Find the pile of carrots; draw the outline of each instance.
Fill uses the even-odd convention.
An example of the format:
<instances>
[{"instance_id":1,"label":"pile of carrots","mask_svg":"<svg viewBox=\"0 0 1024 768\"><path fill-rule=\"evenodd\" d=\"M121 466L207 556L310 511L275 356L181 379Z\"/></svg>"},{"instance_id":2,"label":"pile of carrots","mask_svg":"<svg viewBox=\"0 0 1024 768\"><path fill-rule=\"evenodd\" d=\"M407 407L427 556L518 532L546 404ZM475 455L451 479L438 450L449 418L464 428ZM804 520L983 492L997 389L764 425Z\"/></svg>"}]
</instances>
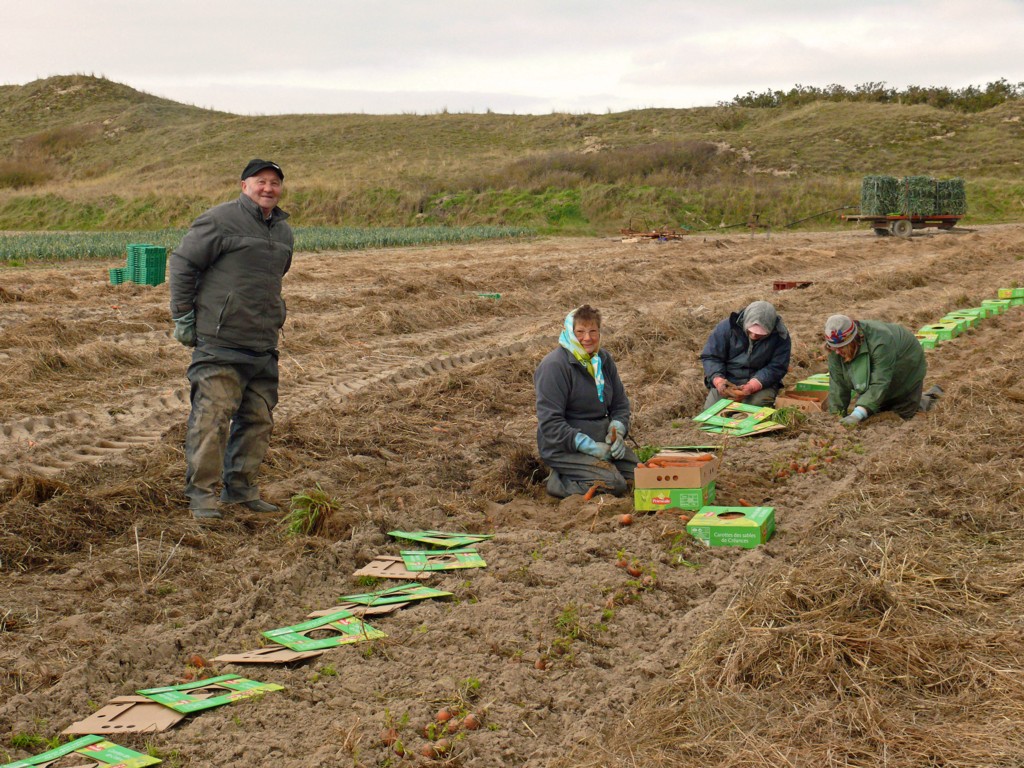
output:
<instances>
[{"instance_id":1,"label":"pile of carrots","mask_svg":"<svg viewBox=\"0 0 1024 768\"><path fill-rule=\"evenodd\" d=\"M706 462L711 461L715 458L714 454L708 453L659 453L652 457L646 462L638 464L639 467L654 469L685 467L697 467Z\"/></svg>"}]
</instances>

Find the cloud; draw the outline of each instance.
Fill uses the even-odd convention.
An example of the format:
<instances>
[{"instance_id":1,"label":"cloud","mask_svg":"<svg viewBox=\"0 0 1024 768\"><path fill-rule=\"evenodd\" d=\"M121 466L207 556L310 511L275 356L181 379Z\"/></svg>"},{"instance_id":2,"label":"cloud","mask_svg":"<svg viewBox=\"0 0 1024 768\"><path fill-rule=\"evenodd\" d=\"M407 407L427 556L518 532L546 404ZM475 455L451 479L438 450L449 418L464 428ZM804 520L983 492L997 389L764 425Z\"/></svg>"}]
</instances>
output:
<instances>
[{"instance_id":1,"label":"cloud","mask_svg":"<svg viewBox=\"0 0 1024 768\"><path fill-rule=\"evenodd\" d=\"M1024 49L1016 38L1024 23L1024 4L1010 0L975 0L968 11L960 0L863 0L855 4L824 3L819 0L725 0L712 5L694 0L521 0L500 6L475 0L400 1L304 0L285 4L268 0L184 0L163 4L94 0L87 7L73 0L38 0L5 10L5 57L0 62L0 82L19 83L56 74L91 73L185 102L243 113L332 111L399 112L462 111L545 112L555 110L593 112L648 106L683 107L715 103L749 91L884 81L891 86L984 84L1000 78L1024 82Z\"/></svg>"}]
</instances>

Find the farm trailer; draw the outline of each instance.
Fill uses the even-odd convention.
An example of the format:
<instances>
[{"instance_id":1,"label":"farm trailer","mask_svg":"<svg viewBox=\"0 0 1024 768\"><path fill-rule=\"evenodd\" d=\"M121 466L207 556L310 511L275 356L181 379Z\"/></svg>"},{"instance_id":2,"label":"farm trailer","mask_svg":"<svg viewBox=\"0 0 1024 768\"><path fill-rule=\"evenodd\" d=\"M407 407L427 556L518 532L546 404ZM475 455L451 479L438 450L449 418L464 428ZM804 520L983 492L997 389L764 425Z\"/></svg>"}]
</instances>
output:
<instances>
[{"instance_id":1,"label":"farm trailer","mask_svg":"<svg viewBox=\"0 0 1024 768\"><path fill-rule=\"evenodd\" d=\"M900 237L909 238L914 230L934 227L945 230L951 230L963 216L957 214L921 215L880 215L859 214L841 216L841 220L856 222L865 221L870 223L876 235L881 236L895 235Z\"/></svg>"}]
</instances>

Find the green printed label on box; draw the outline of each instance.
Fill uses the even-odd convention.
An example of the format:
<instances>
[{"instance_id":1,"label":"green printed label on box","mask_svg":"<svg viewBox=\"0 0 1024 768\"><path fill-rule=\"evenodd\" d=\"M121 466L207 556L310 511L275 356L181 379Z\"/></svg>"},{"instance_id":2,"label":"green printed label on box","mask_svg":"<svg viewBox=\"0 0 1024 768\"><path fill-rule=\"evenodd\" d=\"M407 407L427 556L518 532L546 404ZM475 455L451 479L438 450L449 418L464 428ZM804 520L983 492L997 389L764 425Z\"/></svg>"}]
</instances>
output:
<instances>
[{"instance_id":1,"label":"green printed label on box","mask_svg":"<svg viewBox=\"0 0 1024 768\"><path fill-rule=\"evenodd\" d=\"M341 596L338 601L344 603L355 603L370 606L376 606L453 596L453 593L424 586L414 582L407 584L401 585L371 593L365 593Z\"/></svg>"},{"instance_id":2,"label":"green printed label on box","mask_svg":"<svg viewBox=\"0 0 1024 768\"><path fill-rule=\"evenodd\" d=\"M674 488L634 489L634 508L638 511L655 511L667 509L675 509L687 511L695 511L715 500L715 482L713 481L700 488Z\"/></svg>"},{"instance_id":3,"label":"green printed label on box","mask_svg":"<svg viewBox=\"0 0 1024 768\"><path fill-rule=\"evenodd\" d=\"M284 690L282 685L260 682L231 675L223 675L214 678L171 686L136 691L137 694L169 707L178 712L186 714L223 705L271 691ZM194 694L203 689L224 689L229 692L222 694L215 694L207 698L196 698Z\"/></svg>"},{"instance_id":4,"label":"green printed label on box","mask_svg":"<svg viewBox=\"0 0 1024 768\"><path fill-rule=\"evenodd\" d=\"M936 324L926 325L921 327L918 332L935 334L939 341L945 341L953 339L960 334L961 329L958 323L934 323Z\"/></svg>"},{"instance_id":5,"label":"green printed label on box","mask_svg":"<svg viewBox=\"0 0 1024 768\"><path fill-rule=\"evenodd\" d=\"M765 543L771 536L775 529L774 507L742 507L706 506L697 512L687 525L687 532L696 539L711 547L733 546L751 549Z\"/></svg>"},{"instance_id":6,"label":"green printed label on box","mask_svg":"<svg viewBox=\"0 0 1024 768\"><path fill-rule=\"evenodd\" d=\"M1010 300L1006 299L990 299L982 301L982 306L990 309L993 314L1003 314L1010 306Z\"/></svg>"},{"instance_id":7,"label":"green printed label on box","mask_svg":"<svg viewBox=\"0 0 1024 768\"><path fill-rule=\"evenodd\" d=\"M943 316L940 320L941 323L953 323L957 324L961 332L965 331L976 326L980 322L977 316L958 311L949 313Z\"/></svg>"},{"instance_id":8,"label":"green printed label on box","mask_svg":"<svg viewBox=\"0 0 1024 768\"><path fill-rule=\"evenodd\" d=\"M347 610L340 609L336 612L315 618L296 625L262 632L263 636L294 651L302 652L336 647L363 641L386 637L385 633L363 622ZM332 630L339 633L333 636L316 638L311 638L304 634L316 630Z\"/></svg>"},{"instance_id":9,"label":"green printed label on box","mask_svg":"<svg viewBox=\"0 0 1024 768\"><path fill-rule=\"evenodd\" d=\"M1024 299L1024 288L1020 287L1015 288L999 288L997 295L999 299L1016 299L1014 298Z\"/></svg>"},{"instance_id":10,"label":"green printed label on box","mask_svg":"<svg viewBox=\"0 0 1024 768\"><path fill-rule=\"evenodd\" d=\"M822 373L814 374L802 380L798 381L794 387L796 391L820 391L829 389L830 382L829 373Z\"/></svg>"},{"instance_id":11,"label":"green printed label on box","mask_svg":"<svg viewBox=\"0 0 1024 768\"><path fill-rule=\"evenodd\" d=\"M493 538L493 534L468 534L428 530L413 531L409 532L398 530L388 532L391 536L444 548L463 548L469 545L479 543Z\"/></svg>"},{"instance_id":12,"label":"green printed label on box","mask_svg":"<svg viewBox=\"0 0 1024 768\"><path fill-rule=\"evenodd\" d=\"M486 567L486 563L476 550L466 548L435 551L425 550L404 550L399 551L406 569L415 572L475 568Z\"/></svg>"},{"instance_id":13,"label":"green printed label on box","mask_svg":"<svg viewBox=\"0 0 1024 768\"><path fill-rule=\"evenodd\" d=\"M33 766L47 765L71 753L75 753L88 758L96 763L117 768L141 768L162 763L161 759L114 744L97 735L86 735L61 746L30 758L5 764L1 768L29 768ZM81 761L73 759L76 764Z\"/></svg>"}]
</instances>

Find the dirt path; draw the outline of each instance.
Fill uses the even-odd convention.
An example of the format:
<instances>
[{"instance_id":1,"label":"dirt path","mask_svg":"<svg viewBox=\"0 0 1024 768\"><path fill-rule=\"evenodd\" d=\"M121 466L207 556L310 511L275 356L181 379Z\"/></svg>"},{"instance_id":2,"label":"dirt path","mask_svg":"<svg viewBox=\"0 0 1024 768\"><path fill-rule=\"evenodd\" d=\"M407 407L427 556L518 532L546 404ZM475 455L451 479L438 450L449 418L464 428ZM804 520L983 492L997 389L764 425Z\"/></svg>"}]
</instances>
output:
<instances>
[{"instance_id":1,"label":"dirt path","mask_svg":"<svg viewBox=\"0 0 1024 768\"><path fill-rule=\"evenodd\" d=\"M773 300L795 337L792 381L825 368L816 338L825 316L840 311L917 327L1024 280L1024 226L1001 226L896 239L858 232L692 238L664 243L568 239L355 253L299 254L285 284L290 316L282 345L282 397L263 489L279 503L318 484L343 503L327 537L300 541L282 535L280 525L232 510L215 529L190 520L180 490L188 353L171 339L165 287L108 286L103 264L0 270L0 688L0 734L52 736L112 697L181 679L187 654L215 655L260 646L260 631L296 622L367 586L351 573L375 556L400 550L387 531L420 527L495 533L481 548L487 568L439 576L431 582L456 594L371 620L388 638L335 651L296 667L218 667L285 686L282 692L191 718L165 734L120 741L158 749L170 765L384 766L401 761L377 737L392 724L412 751L427 742L417 731L445 704L481 712L483 728L457 733L449 765L543 767L631 712L766 561L792 559L815 529L816 512L854 482L864 457L884 454L904 431L937 429L930 414L905 425L884 416L850 434L822 415L789 432L729 444L718 495L723 504L743 498L777 507L779 535L757 551L705 550L679 534L679 520L651 514L627 529L614 523L630 500L547 499L535 456L532 371L555 344L564 313L586 300L605 314L605 343L615 356L635 409L634 437L643 444L679 444L703 439L689 420L702 403L698 353L715 322L754 299ZM929 382L947 383L999 358L1024 329L1020 313L998 317L929 355ZM814 440L839 446L843 458L822 471L773 483L773 468L808 454ZM633 579L614 565L620 554L637 561L649 579ZM806 289L772 292L773 280L812 281ZM0 742L0 761L32 754Z\"/></svg>"}]
</instances>

